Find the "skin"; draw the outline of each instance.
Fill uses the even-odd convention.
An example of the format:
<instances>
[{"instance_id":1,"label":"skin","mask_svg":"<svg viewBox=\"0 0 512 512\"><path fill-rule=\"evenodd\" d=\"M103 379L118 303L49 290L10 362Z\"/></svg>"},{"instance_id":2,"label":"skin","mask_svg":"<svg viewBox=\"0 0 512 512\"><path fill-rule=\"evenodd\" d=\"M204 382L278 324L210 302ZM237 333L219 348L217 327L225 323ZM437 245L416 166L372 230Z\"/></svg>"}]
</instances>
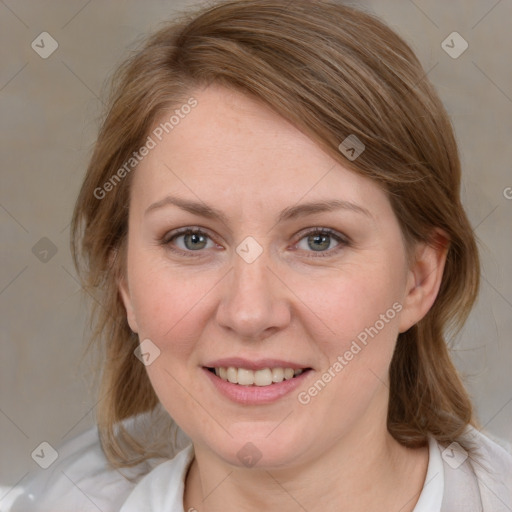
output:
<instances>
[{"instance_id":1,"label":"skin","mask_svg":"<svg viewBox=\"0 0 512 512\"><path fill-rule=\"evenodd\" d=\"M193 92L199 105L157 145L141 163L133 177L129 220L126 277L118 284L132 330L157 345L162 353L146 370L162 405L193 441L196 455L187 475L183 506L201 511L264 510L352 511L413 510L424 482L428 461L428 448L408 449L396 442L387 431L388 370L397 336L419 321L432 306L440 286L446 251L418 244L414 262L408 265L400 227L385 193L374 182L341 166L298 130L262 104L244 95L215 85ZM367 326L372 326L397 301L403 308L306 406L298 402L296 391L269 405L239 405L220 395L201 369L206 362L223 357L272 358L294 361L313 369L298 391L309 389ZM370 216L344 209L312 214L281 222L276 221L283 208L331 198L349 201L369 210ZM171 194L222 210L225 222L190 213L171 204L146 212L147 208ZM328 237L323 251L316 251L305 230L328 227L350 240L347 245ZM235 248L249 235L264 249L261 255L250 264L238 255ZM236 453L249 441L261 452L261 460L252 468L244 467ZM199 242L183 236L170 241L174 229L199 226L207 237Z\"/></svg>"}]
</instances>

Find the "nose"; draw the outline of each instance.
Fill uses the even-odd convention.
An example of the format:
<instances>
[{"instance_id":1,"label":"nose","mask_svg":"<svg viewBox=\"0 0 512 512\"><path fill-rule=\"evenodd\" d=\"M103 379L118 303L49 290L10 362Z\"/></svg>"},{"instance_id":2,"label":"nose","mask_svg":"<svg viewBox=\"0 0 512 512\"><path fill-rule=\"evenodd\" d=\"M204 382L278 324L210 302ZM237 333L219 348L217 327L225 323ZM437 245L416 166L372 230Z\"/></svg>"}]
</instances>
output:
<instances>
[{"instance_id":1,"label":"nose","mask_svg":"<svg viewBox=\"0 0 512 512\"><path fill-rule=\"evenodd\" d=\"M262 340L268 337L289 325L291 316L287 290L269 264L271 263L264 253L254 261L249 263L235 253L232 270L223 282L222 295L216 314L217 324L230 331L239 338L252 341Z\"/></svg>"}]
</instances>

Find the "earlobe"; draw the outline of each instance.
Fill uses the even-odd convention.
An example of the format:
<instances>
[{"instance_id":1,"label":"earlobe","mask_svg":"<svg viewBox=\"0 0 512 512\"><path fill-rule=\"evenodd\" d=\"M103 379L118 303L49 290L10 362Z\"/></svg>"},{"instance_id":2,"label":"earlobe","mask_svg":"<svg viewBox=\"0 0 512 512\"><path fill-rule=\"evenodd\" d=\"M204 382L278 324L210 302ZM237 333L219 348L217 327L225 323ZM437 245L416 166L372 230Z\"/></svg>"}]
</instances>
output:
<instances>
[{"instance_id":1,"label":"earlobe","mask_svg":"<svg viewBox=\"0 0 512 512\"><path fill-rule=\"evenodd\" d=\"M118 291L120 295L126 311L127 319L130 328L134 333L138 333L138 327L134 310L130 292L125 278L123 277L118 280Z\"/></svg>"},{"instance_id":2,"label":"earlobe","mask_svg":"<svg viewBox=\"0 0 512 512\"><path fill-rule=\"evenodd\" d=\"M116 279L117 288L125 309L129 326L134 333L138 333L138 328L130 292L125 272L122 270L122 266L118 259L122 250L118 246L109 253L109 261L111 272L117 276Z\"/></svg>"},{"instance_id":3,"label":"earlobe","mask_svg":"<svg viewBox=\"0 0 512 512\"><path fill-rule=\"evenodd\" d=\"M442 229L436 229L431 242L418 244L414 262L409 270L403 310L401 314L399 333L404 332L421 320L428 312L434 303L441 285L444 268L449 247L449 237Z\"/></svg>"}]
</instances>

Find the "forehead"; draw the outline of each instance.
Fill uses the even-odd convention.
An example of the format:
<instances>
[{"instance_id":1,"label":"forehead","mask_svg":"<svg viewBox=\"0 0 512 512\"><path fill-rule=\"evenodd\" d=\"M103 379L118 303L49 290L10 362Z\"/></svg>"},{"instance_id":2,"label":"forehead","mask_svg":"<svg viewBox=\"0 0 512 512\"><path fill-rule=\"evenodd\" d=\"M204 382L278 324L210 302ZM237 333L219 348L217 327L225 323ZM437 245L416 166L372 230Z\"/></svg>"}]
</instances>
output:
<instances>
[{"instance_id":1,"label":"forehead","mask_svg":"<svg viewBox=\"0 0 512 512\"><path fill-rule=\"evenodd\" d=\"M213 85L191 94L198 104L171 129L163 133L160 140L152 134L155 146L137 167L132 186L132 201L142 207L163 198L168 193L227 207L262 208L274 203L286 206L305 198L309 200L338 198L370 205L374 209L389 208L385 194L371 180L345 168L320 149L312 140L261 102L239 92ZM152 132L169 120L174 110L159 117Z\"/></svg>"}]
</instances>

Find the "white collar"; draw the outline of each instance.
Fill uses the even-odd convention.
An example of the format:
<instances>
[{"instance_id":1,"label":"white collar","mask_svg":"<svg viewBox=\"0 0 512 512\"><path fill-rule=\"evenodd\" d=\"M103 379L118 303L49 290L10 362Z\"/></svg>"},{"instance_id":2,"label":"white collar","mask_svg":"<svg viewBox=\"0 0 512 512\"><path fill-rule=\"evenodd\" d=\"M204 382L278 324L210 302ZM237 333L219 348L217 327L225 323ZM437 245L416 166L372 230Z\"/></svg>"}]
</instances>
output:
<instances>
[{"instance_id":1,"label":"white collar","mask_svg":"<svg viewBox=\"0 0 512 512\"><path fill-rule=\"evenodd\" d=\"M434 437L429 437L429 459L426 477L421 493L413 512L440 512L444 491L444 473L443 462L438 444Z\"/></svg>"},{"instance_id":2,"label":"white collar","mask_svg":"<svg viewBox=\"0 0 512 512\"><path fill-rule=\"evenodd\" d=\"M186 475L189 467L194 457L194 449L191 443L172 459L161 464L154 469L139 482L130 494L120 510L120 512L161 511L184 512L183 501Z\"/></svg>"},{"instance_id":3,"label":"white collar","mask_svg":"<svg viewBox=\"0 0 512 512\"><path fill-rule=\"evenodd\" d=\"M193 445L189 445L177 454L172 460L164 462L155 468L138 483L126 500L120 512L139 512L140 510L155 511L169 510L175 512L184 512L183 501L186 474L194 457ZM444 475L443 464L439 448L435 438L429 437L429 459L427 472L422 491L413 512L440 512L444 489Z\"/></svg>"}]
</instances>

